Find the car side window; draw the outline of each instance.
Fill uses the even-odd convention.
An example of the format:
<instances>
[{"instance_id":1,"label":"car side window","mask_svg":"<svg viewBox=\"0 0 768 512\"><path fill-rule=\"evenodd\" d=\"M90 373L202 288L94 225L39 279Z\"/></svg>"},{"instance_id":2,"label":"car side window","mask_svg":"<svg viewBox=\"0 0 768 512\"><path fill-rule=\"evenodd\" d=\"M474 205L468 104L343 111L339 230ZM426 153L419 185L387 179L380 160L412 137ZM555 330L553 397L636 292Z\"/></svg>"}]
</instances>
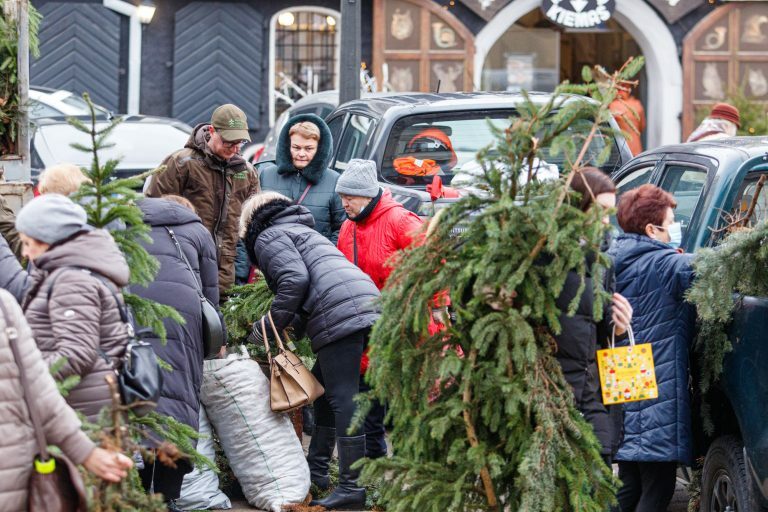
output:
<instances>
[{"instance_id":1,"label":"car side window","mask_svg":"<svg viewBox=\"0 0 768 512\"><path fill-rule=\"evenodd\" d=\"M334 118L327 123L333 139L334 144L334 148L338 148L339 138L343 128L345 116L343 114Z\"/></svg>"},{"instance_id":2,"label":"car side window","mask_svg":"<svg viewBox=\"0 0 768 512\"><path fill-rule=\"evenodd\" d=\"M650 182L651 176L657 162L653 162L646 165L636 168L621 178L619 180L616 184L618 195L641 186Z\"/></svg>"},{"instance_id":3,"label":"car side window","mask_svg":"<svg viewBox=\"0 0 768 512\"><path fill-rule=\"evenodd\" d=\"M692 219L700 197L707 181L707 172L705 168L690 164L671 163L666 166L660 187L673 195L677 203L674 213L676 221L680 221L684 237L688 226Z\"/></svg>"},{"instance_id":4,"label":"car side window","mask_svg":"<svg viewBox=\"0 0 768 512\"><path fill-rule=\"evenodd\" d=\"M733 221L738 218L743 219L748 216L748 225L754 225L768 218L768 185L768 172L763 172L759 173L751 173L747 175L742 184L733 209Z\"/></svg>"},{"instance_id":5,"label":"car side window","mask_svg":"<svg viewBox=\"0 0 768 512\"><path fill-rule=\"evenodd\" d=\"M368 136L374 125L372 118L357 114L349 115L349 121L341 137L338 147L335 165L335 170L342 171L347 167L349 161L356 158L364 158Z\"/></svg>"}]
</instances>

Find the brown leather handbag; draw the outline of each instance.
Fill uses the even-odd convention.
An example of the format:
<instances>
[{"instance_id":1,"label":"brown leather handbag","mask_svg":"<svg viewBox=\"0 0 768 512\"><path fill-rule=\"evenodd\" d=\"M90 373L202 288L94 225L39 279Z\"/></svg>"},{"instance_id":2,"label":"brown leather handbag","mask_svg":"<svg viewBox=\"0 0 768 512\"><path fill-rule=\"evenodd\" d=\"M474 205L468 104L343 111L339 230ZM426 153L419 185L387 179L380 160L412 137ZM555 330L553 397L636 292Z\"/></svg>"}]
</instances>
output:
<instances>
[{"instance_id":1,"label":"brown leather handbag","mask_svg":"<svg viewBox=\"0 0 768 512\"><path fill-rule=\"evenodd\" d=\"M290 351L285 349L280 336L275 326L270 313L268 312L268 317L278 348L278 353L272 357L267 335L265 317L261 321L261 326L264 343L270 366L270 407L273 412L288 412L303 406L310 404L324 393L324 389L311 372L305 367L300 358Z\"/></svg>"},{"instance_id":2,"label":"brown leather handbag","mask_svg":"<svg viewBox=\"0 0 768 512\"><path fill-rule=\"evenodd\" d=\"M0 308L5 319L5 329L17 368L19 372L23 395L32 421L38 452L34 459L34 466L28 484L28 511L33 512L87 512L87 502L85 486L77 467L63 454L52 454L48 450L38 411L30 402L34 395L31 391L17 344L18 332L16 328L10 325L10 317L4 304L0 301Z\"/></svg>"}]
</instances>

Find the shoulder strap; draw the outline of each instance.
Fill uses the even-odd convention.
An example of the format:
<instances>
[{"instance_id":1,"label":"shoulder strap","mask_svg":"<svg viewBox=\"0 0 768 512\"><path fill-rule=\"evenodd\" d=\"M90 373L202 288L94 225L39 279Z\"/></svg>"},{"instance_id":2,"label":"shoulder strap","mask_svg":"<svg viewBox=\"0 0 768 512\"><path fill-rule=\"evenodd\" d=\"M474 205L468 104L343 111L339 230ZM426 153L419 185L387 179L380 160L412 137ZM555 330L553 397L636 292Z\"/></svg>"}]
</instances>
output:
<instances>
[{"instance_id":1,"label":"shoulder strap","mask_svg":"<svg viewBox=\"0 0 768 512\"><path fill-rule=\"evenodd\" d=\"M312 186L312 185L311 181L306 187L303 192L302 194L296 203L298 205L302 204Z\"/></svg>"},{"instance_id":2,"label":"shoulder strap","mask_svg":"<svg viewBox=\"0 0 768 512\"><path fill-rule=\"evenodd\" d=\"M198 278L193 269L188 259L184 253L172 229L171 230L168 226L164 226L176 248L179 255L182 260L189 271L192 275L198 294L202 299L204 296L202 290L202 286L200 282L198 282Z\"/></svg>"},{"instance_id":3,"label":"shoulder strap","mask_svg":"<svg viewBox=\"0 0 768 512\"><path fill-rule=\"evenodd\" d=\"M47 450L47 445L42 427L42 423L37 410L30 402L32 395L25 368L17 345L18 335L18 331L16 327L11 325L10 321L11 317L2 299L0 299L0 308L6 324L5 329L9 344L12 351L15 362L18 369L22 388L22 393L28 409L31 419L38 449L38 456L42 462L49 460L49 454Z\"/></svg>"}]
</instances>

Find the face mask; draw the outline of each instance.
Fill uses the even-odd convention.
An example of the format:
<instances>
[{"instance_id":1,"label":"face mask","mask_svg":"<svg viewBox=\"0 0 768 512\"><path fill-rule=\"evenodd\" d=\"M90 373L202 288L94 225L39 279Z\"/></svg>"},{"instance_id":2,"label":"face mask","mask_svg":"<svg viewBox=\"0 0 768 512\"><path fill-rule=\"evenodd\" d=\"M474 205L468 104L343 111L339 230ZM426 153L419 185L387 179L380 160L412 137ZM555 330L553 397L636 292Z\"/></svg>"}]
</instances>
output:
<instances>
[{"instance_id":1,"label":"face mask","mask_svg":"<svg viewBox=\"0 0 768 512\"><path fill-rule=\"evenodd\" d=\"M679 248L681 244L682 238L682 230L680 222L676 222L669 225L667 229L670 237L670 241L668 243L669 246L675 249Z\"/></svg>"}]
</instances>

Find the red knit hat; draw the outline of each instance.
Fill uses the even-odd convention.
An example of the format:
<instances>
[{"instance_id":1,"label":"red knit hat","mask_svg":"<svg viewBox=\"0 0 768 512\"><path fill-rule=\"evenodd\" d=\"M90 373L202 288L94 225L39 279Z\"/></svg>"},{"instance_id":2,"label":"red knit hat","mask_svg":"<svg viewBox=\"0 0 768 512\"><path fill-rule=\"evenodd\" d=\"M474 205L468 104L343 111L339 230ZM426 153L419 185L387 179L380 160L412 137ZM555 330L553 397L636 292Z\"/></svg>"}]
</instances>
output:
<instances>
[{"instance_id":1,"label":"red knit hat","mask_svg":"<svg viewBox=\"0 0 768 512\"><path fill-rule=\"evenodd\" d=\"M740 111L735 107L726 103L719 103L714 105L709 116L711 118L723 119L734 123L738 127L740 127Z\"/></svg>"}]
</instances>

